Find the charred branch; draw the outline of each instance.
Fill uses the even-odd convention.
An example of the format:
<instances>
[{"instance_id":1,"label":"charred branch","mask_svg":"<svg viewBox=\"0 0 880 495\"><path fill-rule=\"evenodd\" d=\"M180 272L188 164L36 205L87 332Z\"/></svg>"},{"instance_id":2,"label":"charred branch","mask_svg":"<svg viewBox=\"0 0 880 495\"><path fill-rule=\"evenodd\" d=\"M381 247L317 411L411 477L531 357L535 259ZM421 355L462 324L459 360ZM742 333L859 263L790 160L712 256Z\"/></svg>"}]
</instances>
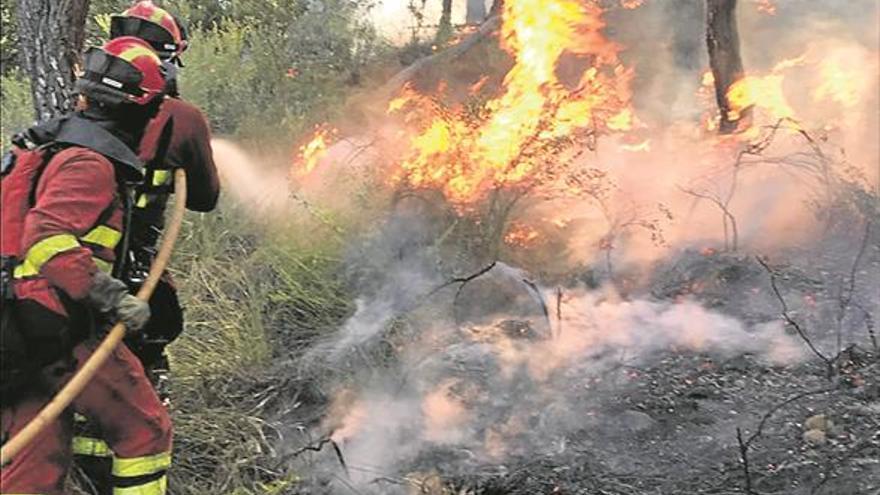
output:
<instances>
[{"instance_id":1,"label":"charred branch","mask_svg":"<svg viewBox=\"0 0 880 495\"><path fill-rule=\"evenodd\" d=\"M838 302L837 329L837 344L839 350L842 345L842 324L851 305L855 291L857 279L858 268L865 253L871 236L871 230L872 224L870 220L866 222L865 229L859 249L853 261L849 274L847 284L842 288ZM876 349L876 341L873 342Z\"/></svg>"},{"instance_id":2,"label":"charred branch","mask_svg":"<svg viewBox=\"0 0 880 495\"><path fill-rule=\"evenodd\" d=\"M806 391L795 395L774 406L765 413L762 417L755 432L746 439L743 438L743 432L741 428L736 428L736 433L740 456L740 462L742 466L744 478L744 489L747 495L751 495L755 494L753 487L748 454L753 443L762 436L764 428L771 417L784 407L805 397L827 393L834 391L836 387L829 387L816 390Z\"/></svg>"},{"instance_id":3,"label":"charred branch","mask_svg":"<svg viewBox=\"0 0 880 495\"><path fill-rule=\"evenodd\" d=\"M718 207L722 214L722 220L724 239L724 249L734 252L738 250L738 228L735 216L731 212L729 208L730 196L725 199L720 198L719 195L704 191L700 191L678 187L681 191L700 200L706 200Z\"/></svg>"},{"instance_id":4,"label":"charred branch","mask_svg":"<svg viewBox=\"0 0 880 495\"><path fill-rule=\"evenodd\" d=\"M741 461L744 477L744 482L745 486L744 489L747 495L753 495L752 482L748 454L748 445L744 442L741 429L737 427L736 433L740 454Z\"/></svg>"},{"instance_id":5,"label":"charred branch","mask_svg":"<svg viewBox=\"0 0 880 495\"><path fill-rule=\"evenodd\" d=\"M759 256L756 257L757 262L769 273L772 290L781 307L781 314L786 324L793 328L801 339L808 347L826 366L827 378L830 380L834 373L834 363L835 359L827 356L816 347L801 325L791 316L787 303L778 286L777 281L777 273L766 261Z\"/></svg>"},{"instance_id":6,"label":"charred branch","mask_svg":"<svg viewBox=\"0 0 880 495\"><path fill-rule=\"evenodd\" d=\"M419 59L395 75L380 89L379 94L384 95L386 98L395 93L406 83L431 66L460 57L471 50L486 38L492 35L500 24L500 17L494 16L488 19L475 31L453 46L441 52Z\"/></svg>"},{"instance_id":7,"label":"charred branch","mask_svg":"<svg viewBox=\"0 0 880 495\"><path fill-rule=\"evenodd\" d=\"M346 476L350 478L349 469L338 443L329 436L325 436L314 442L304 446L292 452L283 458L287 461L293 459L307 452L320 452L329 444L333 449L336 457Z\"/></svg>"}]
</instances>

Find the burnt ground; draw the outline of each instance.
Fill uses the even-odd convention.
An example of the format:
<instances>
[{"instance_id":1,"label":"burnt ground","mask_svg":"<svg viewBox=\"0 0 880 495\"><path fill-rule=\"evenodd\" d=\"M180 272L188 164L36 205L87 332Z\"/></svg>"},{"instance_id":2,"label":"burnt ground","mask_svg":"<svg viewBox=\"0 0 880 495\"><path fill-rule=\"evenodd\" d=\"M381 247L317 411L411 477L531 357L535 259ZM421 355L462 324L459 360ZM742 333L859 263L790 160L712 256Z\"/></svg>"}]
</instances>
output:
<instances>
[{"instance_id":1,"label":"burnt ground","mask_svg":"<svg viewBox=\"0 0 880 495\"><path fill-rule=\"evenodd\" d=\"M875 356L853 350L846 373L829 382L823 364L810 364L789 368L766 367L746 355L720 362L695 354L670 354L652 366L630 369L628 383L595 383L596 393L609 398L597 410L583 411L588 425L556 445L555 451L536 457L510 459L502 466L486 466L483 472L456 474L454 485L470 494L723 494L746 493L746 481L736 429L741 428L744 443L761 430L750 444L747 452L752 493L817 494L876 494L880 488L880 368Z\"/></svg>"},{"instance_id":2,"label":"burnt ground","mask_svg":"<svg viewBox=\"0 0 880 495\"><path fill-rule=\"evenodd\" d=\"M749 352L721 357L671 347L653 354L650 359L628 362L623 356L614 364L564 382L571 399L544 406L528 386L507 391L512 397L498 399L529 402L526 418L517 418L524 431L510 435L502 458L486 461L460 445L429 445L395 465L393 472L378 473L367 489L345 480L357 466L339 467L346 456L346 445L339 445L341 457L327 448L292 466L304 476L293 493L316 494L418 493L459 495L528 494L773 494L880 495L880 359L873 338L873 322L869 316L850 320L845 342L854 342L833 359L832 374L826 362L808 351L797 365L775 366ZM700 301L701 305L753 324L780 319L780 302L771 289L768 272L752 257L689 252L666 266L658 267L647 291L655 300L674 301L686 296ZM835 313L840 307L840 277L825 280L822 275L841 271L816 263L807 270L785 265L775 275L791 315L807 332L807 338L820 349L833 348ZM871 309L879 302L874 296L877 263L872 253L854 286L853 305ZM289 415L281 422L315 428L309 439L320 438L319 408L308 408L312 421ZM492 424L508 419L504 412L494 413L489 407L484 429L473 432L476 437L487 438ZM300 442L279 450L288 454L305 444ZM394 338L384 337L383 342L393 355ZM786 331L796 337L796 329L789 326ZM493 373L487 364L480 372Z\"/></svg>"}]
</instances>

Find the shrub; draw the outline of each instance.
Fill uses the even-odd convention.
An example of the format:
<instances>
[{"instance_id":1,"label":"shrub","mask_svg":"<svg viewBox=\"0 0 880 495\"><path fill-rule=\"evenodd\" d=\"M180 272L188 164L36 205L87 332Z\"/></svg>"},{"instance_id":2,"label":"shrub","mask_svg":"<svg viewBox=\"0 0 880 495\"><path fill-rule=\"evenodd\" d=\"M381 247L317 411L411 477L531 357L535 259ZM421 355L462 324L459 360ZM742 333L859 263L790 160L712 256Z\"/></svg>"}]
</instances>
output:
<instances>
[{"instance_id":1,"label":"shrub","mask_svg":"<svg viewBox=\"0 0 880 495\"><path fill-rule=\"evenodd\" d=\"M17 132L33 124L34 118L34 112L31 99L30 86L28 80L17 72L0 76L0 93L2 97L0 103L0 138L2 142L0 146L4 151L8 148L10 137Z\"/></svg>"}]
</instances>

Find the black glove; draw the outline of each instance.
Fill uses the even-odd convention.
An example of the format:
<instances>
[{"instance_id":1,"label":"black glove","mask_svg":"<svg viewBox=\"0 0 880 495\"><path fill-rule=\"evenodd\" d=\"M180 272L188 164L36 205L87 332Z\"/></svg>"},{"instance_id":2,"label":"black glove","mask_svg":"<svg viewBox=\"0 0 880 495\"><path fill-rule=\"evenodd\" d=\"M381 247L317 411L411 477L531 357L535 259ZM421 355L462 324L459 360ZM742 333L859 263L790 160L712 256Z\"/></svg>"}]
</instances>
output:
<instances>
[{"instance_id":1,"label":"black glove","mask_svg":"<svg viewBox=\"0 0 880 495\"><path fill-rule=\"evenodd\" d=\"M99 270L93 277L92 287L86 297L87 303L101 314L114 321L120 321L125 324L127 335L137 334L144 326L150 318L150 311L149 304L129 294L128 289L125 283Z\"/></svg>"}]
</instances>

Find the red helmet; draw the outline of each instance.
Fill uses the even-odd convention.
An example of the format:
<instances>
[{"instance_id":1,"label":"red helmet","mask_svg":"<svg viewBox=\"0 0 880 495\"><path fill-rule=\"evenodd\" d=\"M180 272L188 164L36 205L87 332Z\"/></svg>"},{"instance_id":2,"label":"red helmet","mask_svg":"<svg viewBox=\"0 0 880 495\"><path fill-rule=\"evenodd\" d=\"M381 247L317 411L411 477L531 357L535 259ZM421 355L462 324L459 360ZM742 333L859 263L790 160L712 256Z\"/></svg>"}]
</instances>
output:
<instances>
[{"instance_id":1,"label":"red helmet","mask_svg":"<svg viewBox=\"0 0 880 495\"><path fill-rule=\"evenodd\" d=\"M110 104L132 103L145 106L164 93L165 83L161 60L149 45L139 38L125 36L110 40L100 48L92 47L86 53L83 75L77 80L77 88L80 93L99 101Z\"/></svg>"},{"instance_id":2,"label":"red helmet","mask_svg":"<svg viewBox=\"0 0 880 495\"><path fill-rule=\"evenodd\" d=\"M111 17L111 38L123 36L132 36L142 39L151 45L163 60L175 59L186 49L187 43L185 31L175 17L165 10L157 6L150 0L141 0L122 13Z\"/></svg>"}]
</instances>

